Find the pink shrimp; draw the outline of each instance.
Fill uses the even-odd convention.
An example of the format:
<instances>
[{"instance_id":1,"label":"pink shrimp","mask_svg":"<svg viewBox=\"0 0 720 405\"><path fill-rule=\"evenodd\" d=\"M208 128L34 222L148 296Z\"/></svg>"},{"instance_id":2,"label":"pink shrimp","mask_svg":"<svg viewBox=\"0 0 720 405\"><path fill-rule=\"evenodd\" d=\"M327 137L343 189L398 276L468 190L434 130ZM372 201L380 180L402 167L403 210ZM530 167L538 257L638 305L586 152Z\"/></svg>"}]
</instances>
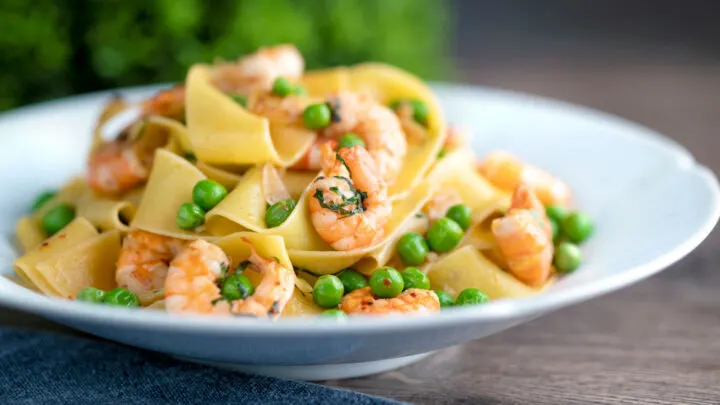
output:
<instances>
[{"instance_id":1,"label":"pink shrimp","mask_svg":"<svg viewBox=\"0 0 720 405\"><path fill-rule=\"evenodd\" d=\"M432 290L414 289L409 289L394 298L382 299L376 298L372 293L370 287L364 287L351 292L344 296L339 306L340 309L349 314L368 315L387 315L395 313L418 315L426 315L440 310L440 304L437 296Z\"/></svg>"},{"instance_id":2,"label":"pink shrimp","mask_svg":"<svg viewBox=\"0 0 720 405\"><path fill-rule=\"evenodd\" d=\"M165 304L167 311L175 313L192 313L222 315L248 315L258 317L277 318L290 300L294 290L295 274L293 270L286 268L276 261L259 256L250 242L245 240L250 246L251 254L248 260L250 264L245 271L259 271L264 276L252 295L244 299L229 300L222 296L218 283L227 275L230 264L230 260L220 247L202 240L195 240L171 262L165 284Z\"/></svg>"},{"instance_id":3,"label":"pink shrimp","mask_svg":"<svg viewBox=\"0 0 720 405\"><path fill-rule=\"evenodd\" d=\"M327 100L333 111L333 123L320 132L320 136L314 144L310 147L305 155L293 168L303 170L320 170L321 156L320 151L326 143L334 142L336 146L338 141L343 135L351 133L361 137L367 150L377 164L380 177L389 185L394 182L402 166L403 160L407 152L407 142L397 117L391 110L375 101L367 94L345 92L329 96Z\"/></svg>"},{"instance_id":4,"label":"pink shrimp","mask_svg":"<svg viewBox=\"0 0 720 405\"><path fill-rule=\"evenodd\" d=\"M567 185L541 169L523 162L512 155L502 151L496 151L487 155L484 161L478 165L479 172L494 185L502 190L513 191L520 183L525 183L532 187L542 203L546 205L554 205L569 206L571 199L571 192Z\"/></svg>"},{"instance_id":5,"label":"pink shrimp","mask_svg":"<svg viewBox=\"0 0 720 405\"><path fill-rule=\"evenodd\" d=\"M143 116L157 115L173 119L180 121L184 120L185 112L185 84L179 84L168 89L162 90L150 98L141 103Z\"/></svg>"},{"instance_id":6,"label":"pink shrimp","mask_svg":"<svg viewBox=\"0 0 720 405\"><path fill-rule=\"evenodd\" d=\"M149 169L152 159L152 153L147 153L127 139L119 139L102 144L93 152L88 163L87 177L88 185L95 191L102 194L118 195L144 183L149 176Z\"/></svg>"},{"instance_id":7,"label":"pink shrimp","mask_svg":"<svg viewBox=\"0 0 720 405\"><path fill-rule=\"evenodd\" d=\"M230 94L250 94L255 91L269 91L275 79L279 77L283 77L289 80L298 80L304 72L304 61L302 55L294 46L285 44L272 47L261 48L253 54L242 57L235 62L217 64L213 69L213 82L222 92Z\"/></svg>"},{"instance_id":8,"label":"pink shrimp","mask_svg":"<svg viewBox=\"0 0 720 405\"><path fill-rule=\"evenodd\" d=\"M321 238L336 250L351 250L369 246L381 240L385 234L385 229L393 208L387 197L387 188L378 175L375 163L366 150L360 146L342 149L336 153L327 143L323 149L323 176L317 178L311 185L308 195L311 220L315 229Z\"/></svg>"},{"instance_id":9,"label":"pink shrimp","mask_svg":"<svg viewBox=\"0 0 720 405\"><path fill-rule=\"evenodd\" d=\"M508 270L520 280L525 283L532 286L540 286L549 278L552 268L553 251L552 230L544 209L537 198L529 187L521 184L514 192L510 209L505 216L493 220L491 227Z\"/></svg>"},{"instance_id":10,"label":"pink shrimp","mask_svg":"<svg viewBox=\"0 0 720 405\"><path fill-rule=\"evenodd\" d=\"M135 229L129 232L124 239L117 264L116 279L118 286L127 288L138 296L142 304L148 304L161 297L170 261L185 247L186 242L182 240Z\"/></svg>"}]
</instances>

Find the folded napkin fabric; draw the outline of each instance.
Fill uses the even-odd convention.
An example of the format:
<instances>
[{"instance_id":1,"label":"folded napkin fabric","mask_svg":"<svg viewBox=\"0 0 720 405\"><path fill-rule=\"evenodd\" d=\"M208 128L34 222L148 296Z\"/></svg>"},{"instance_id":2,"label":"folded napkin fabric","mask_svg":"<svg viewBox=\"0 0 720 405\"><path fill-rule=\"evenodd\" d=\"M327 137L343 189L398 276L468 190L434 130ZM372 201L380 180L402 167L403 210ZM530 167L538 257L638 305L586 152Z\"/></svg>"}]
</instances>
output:
<instances>
[{"instance_id":1,"label":"folded napkin fabric","mask_svg":"<svg viewBox=\"0 0 720 405\"><path fill-rule=\"evenodd\" d=\"M341 404L355 405L376 404L399 404L394 401L349 391L308 383L251 375L180 361L158 353L140 350L108 342L46 332L5 328L0 328L0 404L118 404L122 405L145 404Z\"/></svg>"}]
</instances>

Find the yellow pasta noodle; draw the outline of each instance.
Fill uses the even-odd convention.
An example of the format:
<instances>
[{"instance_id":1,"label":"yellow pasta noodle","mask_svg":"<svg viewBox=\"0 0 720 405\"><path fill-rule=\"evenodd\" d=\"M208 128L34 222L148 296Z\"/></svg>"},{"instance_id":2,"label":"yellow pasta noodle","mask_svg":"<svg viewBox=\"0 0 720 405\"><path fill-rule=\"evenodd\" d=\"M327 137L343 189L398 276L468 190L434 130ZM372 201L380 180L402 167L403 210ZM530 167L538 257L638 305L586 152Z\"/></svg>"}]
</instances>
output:
<instances>
[{"instance_id":1,"label":"yellow pasta noodle","mask_svg":"<svg viewBox=\"0 0 720 405\"><path fill-rule=\"evenodd\" d=\"M115 267L121 247L120 231L112 230L101 234L62 253L37 263L36 269L51 286L62 296L68 298L74 298L80 290L87 286L91 286L103 290L109 290L115 287Z\"/></svg>"},{"instance_id":2,"label":"yellow pasta noodle","mask_svg":"<svg viewBox=\"0 0 720 405\"><path fill-rule=\"evenodd\" d=\"M206 238L210 235L205 232L198 232L183 230L176 225L176 215L181 205L188 202L192 202L192 189L198 181L205 179L204 175L194 166L183 158L159 148L156 153L153 167L143 195L142 201L131 224L131 227L162 235L185 239Z\"/></svg>"},{"instance_id":3,"label":"yellow pasta noodle","mask_svg":"<svg viewBox=\"0 0 720 405\"><path fill-rule=\"evenodd\" d=\"M16 225L16 237L23 252L27 252L39 246L46 238L46 234L41 228L38 220L32 216L23 216L18 221Z\"/></svg>"},{"instance_id":4,"label":"yellow pasta noodle","mask_svg":"<svg viewBox=\"0 0 720 405\"><path fill-rule=\"evenodd\" d=\"M492 185L474 169L475 165L475 158L471 151L461 150L449 154L434 166L427 178L428 182L442 185L437 189L441 192L450 188L458 193L462 201L473 209L473 222L479 222L492 213L499 210L503 211L508 208L510 198L508 194L498 189Z\"/></svg>"},{"instance_id":5,"label":"yellow pasta noodle","mask_svg":"<svg viewBox=\"0 0 720 405\"><path fill-rule=\"evenodd\" d=\"M271 133L268 119L252 114L212 85L210 67L203 65L196 65L191 68L187 78L187 91L186 114L190 139L197 158L209 164L230 165L243 165L270 162L283 167L289 166L301 157L316 137L312 131L278 131Z\"/></svg>"},{"instance_id":6,"label":"yellow pasta noodle","mask_svg":"<svg viewBox=\"0 0 720 405\"><path fill-rule=\"evenodd\" d=\"M64 254L74 247L90 240L99 234L96 229L88 220L82 218L78 218L69 224L61 231L44 242L36 248L15 260L13 264L15 271L22 279L30 281L34 285L46 295L69 297L56 288L37 267L38 263L49 260L58 255Z\"/></svg>"},{"instance_id":7,"label":"yellow pasta noodle","mask_svg":"<svg viewBox=\"0 0 720 405\"><path fill-rule=\"evenodd\" d=\"M85 218L91 222L102 231L115 229L125 232L128 230L128 225L133 218L137 207L129 201L120 199L118 200L97 197L89 188L75 202L77 216Z\"/></svg>"},{"instance_id":8,"label":"yellow pasta noodle","mask_svg":"<svg viewBox=\"0 0 720 405\"><path fill-rule=\"evenodd\" d=\"M455 297L463 290L467 288L476 288L486 293L491 300L523 297L538 293L540 291L522 283L510 274L501 269L471 246L465 246L449 253L432 265L427 273L433 289L440 289Z\"/></svg>"},{"instance_id":9,"label":"yellow pasta noodle","mask_svg":"<svg viewBox=\"0 0 720 405\"><path fill-rule=\"evenodd\" d=\"M337 67L333 68L311 71L307 72L301 79L301 83L308 93L312 95L323 97L328 94L348 89L350 80L350 69L346 67Z\"/></svg>"},{"instance_id":10,"label":"yellow pasta noodle","mask_svg":"<svg viewBox=\"0 0 720 405\"><path fill-rule=\"evenodd\" d=\"M129 108L129 104L119 95L115 95L107 102L99 116L97 121L93 130L93 138L90 150L91 153L104 142L103 137L102 130L105 124L111 119L128 108Z\"/></svg>"},{"instance_id":11,"label":"yellow pasta noodle","mask_svg":"<svg viewBox=\"0 0 720 405\"><path fill-rule=\"evenodd\" d=\"M195 163L198 170L199 170L210 179L216 181L224 186L229 190L233 190L240 181L242 177L242 175L205 163L206 162L199 161Z\"/></svg>"},{"instance_id":12,"label":"yellow pasta noodle","mask_svg":"<svg viewBox=\"0 0 720 405\"><path fill-rule=\"evenodd\" d=\"M301 195L297 205L290 217L281 225L275 228L268 229L264 220L266 208L266 202L262 179L262 167L258 166L248 171L237 186L221 203L208 213L206 218L208 231L214 235L222 235L247 230L281 236L285 238L285 242L288 248L307 250L326 250L330 248L319 237L312 226L309 216L305 194Z\"/></svg>"},{"instance_id":13,"label":"yellow pasta noodle","mask_svg":"<svg viewBox=\"0 0 720 405\"><path fill-rule=\"evenodd\" d=\"M165 148L179 154L184 154L192 152L193 148L189 137L187 128L181 123L175 120L158 116L152 116L145 118L142 122L142 127L135 136L141 135L144 137L152 137L159 140L151 143L165 144Z\"/></svg>"},{"instance_id":14,"label":"yellow pasta noodle","mask_svg":"<svg viewBox=\"0 0 720 405\"><path fill-rule=\"evenodd\" d=\"M287 170L280 175L284 184L291 196L296 199L299 197L315 178L317 175L316 173L301 171Z\"/></svg>"}]
</instances>

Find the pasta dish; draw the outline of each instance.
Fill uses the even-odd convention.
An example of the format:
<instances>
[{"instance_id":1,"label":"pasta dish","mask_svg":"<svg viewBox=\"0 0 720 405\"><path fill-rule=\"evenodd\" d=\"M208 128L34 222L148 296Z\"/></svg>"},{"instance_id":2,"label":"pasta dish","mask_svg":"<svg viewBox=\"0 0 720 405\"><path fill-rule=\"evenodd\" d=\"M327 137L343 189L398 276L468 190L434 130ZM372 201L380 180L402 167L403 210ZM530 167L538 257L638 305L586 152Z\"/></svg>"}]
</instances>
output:
<instances>
[{"instance_id":1,"label":"pasta dish","mask_svg":"<svg viewBox=\"0 0 720 405\"><path fill-rule=\"evenodd\" d=\"M470 146L468 131L446 123L443 111L432 90L416 76L395 67L374 62L306 72L302 55L293 45L277 45L234 60L192 65L184 82L135 103L118 96L110 97L97 120L85 170L55 190L44 192L17 222L16 237L23 254L13 263L18 282L45 295L92 304L165 311L174 316L189 314L275 318L316 315L341 318L357 315L427 315L456 306L474 305L540 293L557 279L581 266L580 246L594 231L590 217L573 208L570 186L549 173L503 150L476 157ZM131 117L112 134L107 129L130 112Z\"/></svg>"}]
</instances>

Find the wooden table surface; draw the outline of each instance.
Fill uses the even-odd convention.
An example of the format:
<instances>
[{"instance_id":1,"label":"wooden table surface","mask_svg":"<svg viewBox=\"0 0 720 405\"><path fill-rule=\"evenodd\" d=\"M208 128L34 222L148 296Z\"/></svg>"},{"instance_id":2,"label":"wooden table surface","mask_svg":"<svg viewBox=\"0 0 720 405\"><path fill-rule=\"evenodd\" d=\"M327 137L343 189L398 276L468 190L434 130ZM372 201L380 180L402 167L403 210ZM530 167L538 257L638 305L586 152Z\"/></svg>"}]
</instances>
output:
<instances>
[{"instance_id":1,"label":"wooden table surface","mask_svg":"<svg viewBox=\"0 0 720 405\"><path fill-rule=\"evenodd\" d=\"M415 403L532 404L720 404L720 272L716 269L720 258L720 235L715 231L696 251L661 274L615 293L559 311L491 337L441 351L421 362L400 370L365 378L325 382L330 385ZM720 65L701 64L667 65L633 63L608 67L591 64L515 64L526 68L509 69L500 65L466 73L465 81L529 92L574 102L620 115L655 129L680 141L704 164L720 172L720 160L715 155L720 149ZM58 329L63 327L0 307L0 323Z\"/></svg>"}]
</instances>

